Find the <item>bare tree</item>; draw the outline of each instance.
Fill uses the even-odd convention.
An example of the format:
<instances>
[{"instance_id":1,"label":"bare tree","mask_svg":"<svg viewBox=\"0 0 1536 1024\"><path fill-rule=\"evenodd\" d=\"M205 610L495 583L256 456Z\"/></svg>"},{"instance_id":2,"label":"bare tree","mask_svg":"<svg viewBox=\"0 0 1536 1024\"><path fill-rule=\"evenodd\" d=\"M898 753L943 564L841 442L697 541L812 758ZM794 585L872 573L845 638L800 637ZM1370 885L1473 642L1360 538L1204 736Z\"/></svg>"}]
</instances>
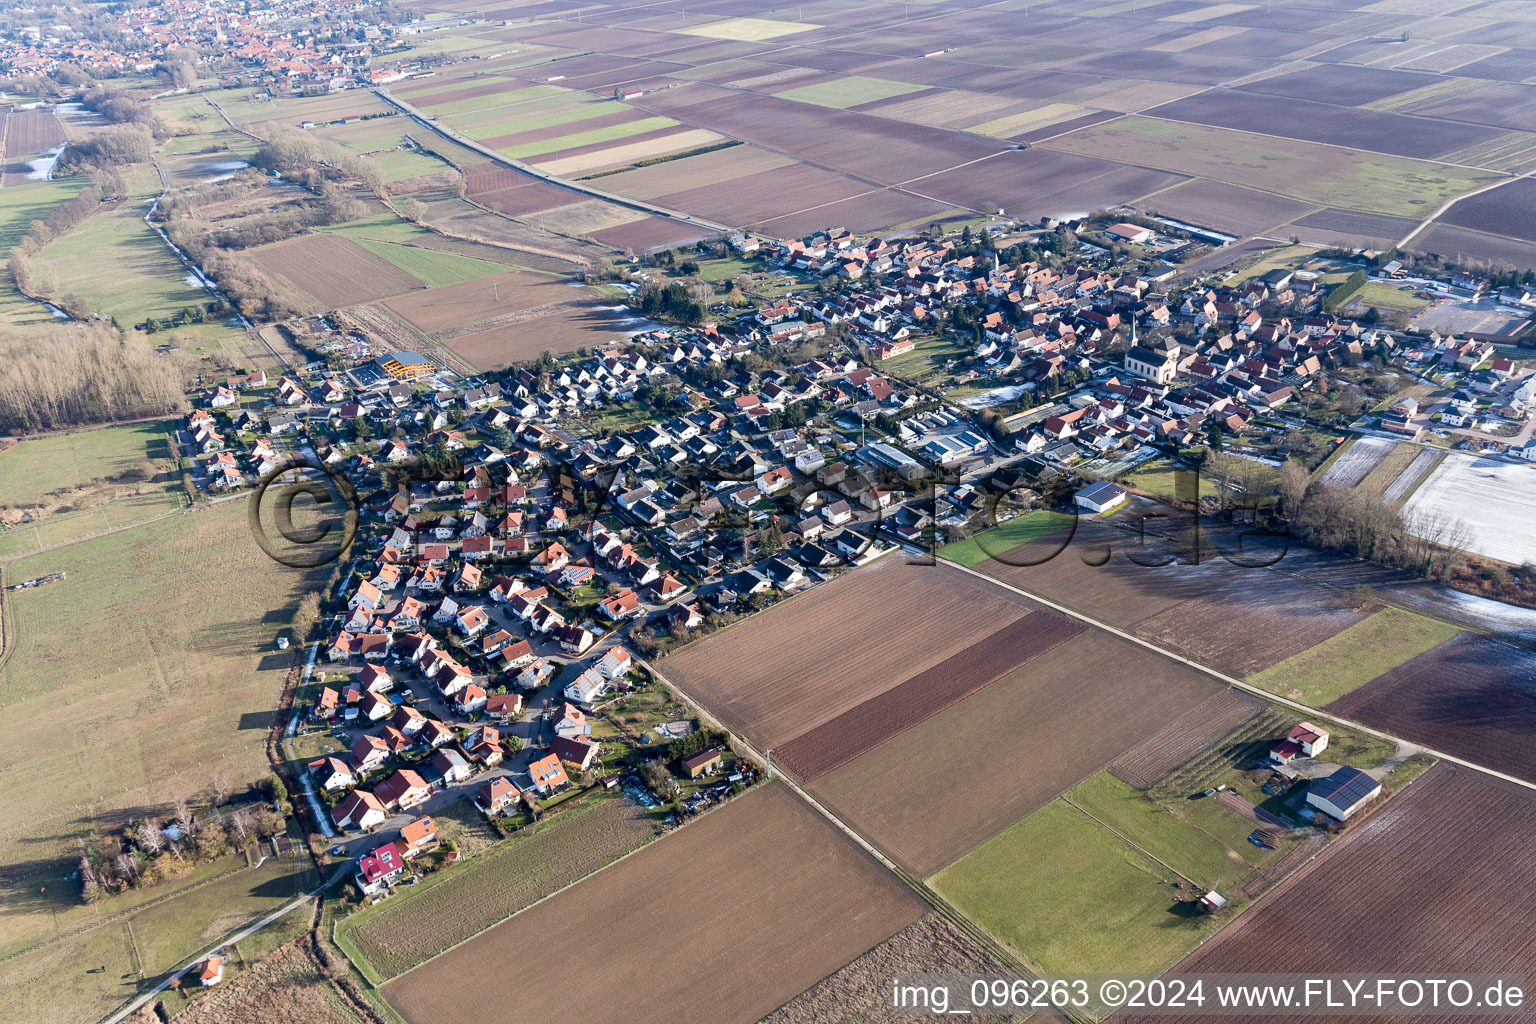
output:
<instances>
[{"instance_id":1,"label":"bare tree","mask_svg":"<svg viewBox=\"0 0 1536 1024\"><path fill-rule=\"evenodd\" d=\"M138 874L138 864L131 854L124 852L115 857L114 864L119 879L125 884L131 884Z\"/></svg>"},{"instance_id":2,"label":"bare tree","mask_svg":"<svg viewBox=\"0 0 1536 1024\"><path fill-rule=\"evenodd\" d=\"M229 828L235 838L242 844L249 838L250 822L248 813L243 809L236 809L226 820Z\"/></svg>"},{"instance_id":3,"label":"bare tree","mask_svg":"<svg viewBox=\"0 0 1536 1024\"><path fill-rule=\"evenodd\" d=\"M217 772L210 777L207 789L207 794L214 809L227 802L232 791L232 784L228 775L223 772Z\"/></svg>"},{"instance_id":4,"label":"bare tree","mask_svg":"<svg viewBox=\"0 0 1536 1024\"><path fill-rule=\"evenodd\" d=\"M165 848L166 839L156 818L147 816L141 824L138 832L137 843L139 847L152 856L157 855Z\"/></svg>"}]
</instances>

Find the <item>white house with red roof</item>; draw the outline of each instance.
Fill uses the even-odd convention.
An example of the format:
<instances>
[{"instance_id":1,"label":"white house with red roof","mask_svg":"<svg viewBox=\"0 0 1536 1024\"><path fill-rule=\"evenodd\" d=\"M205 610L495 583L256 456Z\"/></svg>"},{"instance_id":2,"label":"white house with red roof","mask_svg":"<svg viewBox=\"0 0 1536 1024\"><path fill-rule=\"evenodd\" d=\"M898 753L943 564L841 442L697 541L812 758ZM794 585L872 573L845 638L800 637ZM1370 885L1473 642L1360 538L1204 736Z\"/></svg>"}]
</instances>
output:
<instances>
[{"instance_id":1,"label":"white house with red roof","mask_svg":"<svg viewBox=\"0 0 1536 1024\"><path fill-rule=\"evenodd\" d=\"M366 895L373 895L385 889L405 871L405 860L397 844L392 842L375 849L361 858L358 864L358 872L354 879L359 889Z\"/></svg>"}]
</instances>

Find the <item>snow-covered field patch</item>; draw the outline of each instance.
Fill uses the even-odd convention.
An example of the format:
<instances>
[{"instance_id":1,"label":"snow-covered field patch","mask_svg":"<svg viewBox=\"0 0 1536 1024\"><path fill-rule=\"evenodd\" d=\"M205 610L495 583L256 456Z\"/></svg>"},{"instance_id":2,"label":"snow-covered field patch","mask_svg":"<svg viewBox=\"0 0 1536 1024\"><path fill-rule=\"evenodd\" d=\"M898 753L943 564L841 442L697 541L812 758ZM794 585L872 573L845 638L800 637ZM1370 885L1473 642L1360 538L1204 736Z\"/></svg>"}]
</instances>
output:
<instances>
[{"instance_id":1,"label":"snow-covered field patch","mask_svg":"<svg viewBox=\"0 0 1536 1024\"><path fill-rule=\"evenodd\" d=\"M1412 496L1406 506L1409 521L1459 521L1466 526L1466 548L1472 552L1518 565L1536 558L1536 466L1452 452Z\"/></svg>"}]
</instances>

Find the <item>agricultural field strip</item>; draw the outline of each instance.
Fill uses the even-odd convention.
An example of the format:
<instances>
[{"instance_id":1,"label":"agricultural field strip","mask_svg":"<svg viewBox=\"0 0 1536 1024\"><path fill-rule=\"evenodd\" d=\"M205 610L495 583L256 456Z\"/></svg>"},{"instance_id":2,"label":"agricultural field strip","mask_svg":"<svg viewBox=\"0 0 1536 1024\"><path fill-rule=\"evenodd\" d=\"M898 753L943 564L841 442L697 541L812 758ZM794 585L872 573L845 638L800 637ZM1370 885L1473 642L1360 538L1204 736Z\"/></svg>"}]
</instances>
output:
<instances>
[{"instance_id":1,"label":"agricultural field strip","mask_svg":"<svg viewBox=\"0 0 1536 1024\"><path fill-rule=\"evenodd\" d=\"M667 115L688 126L707 130L752 146L789 157L804 165L843 176L870 186L870 191L851 197L811 206L799 211L773 218L777 220L783 217L808 212L843 201L887 189L921 199L954 207L956 203L905 187L913 182L939 174L948 173L992 158L1008 150L1003 150L924 174L907 180L886 185L862 177L845 168L836 167L818 162L791 151L780 149L760 139L747 139L715 126L711 126L689 120L678 111ZM737 88L728 84L720 84L717 88L730 89L749 95L761 95L748 90ZM865 112L868 116L879 117L878 112Z\"/></svg>"},{"instance_id":2,"label":"agricultural field strip","mask_svg":"<svg viewBox=\"0 0 1536 1024\"><path fill-rule=\"evenodd\" d=\"M1385 154L1379 151L1310 139L1299 139L1252 129L1242 129L1202 122L1183 121L1143 110L1135 115L1149 119L1181 125L1197 124L1202 127L1228 132L1261 137L1280 143L1294 144L1301 143L1310 146L1319 146L1368 157L1399 156L1395 154ZM1488 171L1496 169L1475 165L1460 163L1442 158L1426 157L1399 157L1400 159L1459 168L1463 170ZM1492 184L1476 191L1480 192L1509 183L1517 177L1504 172L1495 172L1505 175ZM1471 192L1454 198L1446 206L1478 193ZM1257 188L1249 183L1242 187ZM1084 128L1095 127L1086 124Z\"/></svg>"},{"instance_id":3,"label":"agricultural field strip","mask_svg":"<svg viewBox=\"0 0 1536 1024\"><path fill-rule=\"evenodd\" d=\"M783 762L809 783L923 721L1084 631L1087 626L1047 612L1030 612L951 657L782 744L779 750Z\"/></svg>"},{"instance_id":4,"label":"agricultural field strip","mask_svg":"<svg viewBox=\"0 0 1536 1024\"><path fill-rule=\"evenodd\" d=\"M619 205L671 218L680 218L685 215L648 202L616 195L580 182L573 182L540 170L535 166L509 157L458 133L407 101L393 96L383 89L373 90L382 100L415 117L440 136L485 156L493 162L522 172L541 181L545 181ZM731 232L730 226L706 221L696 217L689 217L687 221L707 230Z\"/></svg>"},{"instance_id":5,"label":"agricultural field strip","mask_svg":"<svg viewBox=\"0 0 1536 1024\"><path fill-rule=\"evenodd\" d=\"M1163 648L1145 639L1062 605L1048 598L955 563L942 562L952 568L983 579L1070 617L1105 630L1123 639L1195 669L1227 685L1244 691L1267 701L1285 706L1306 716L1336 721L1371 736L1396 743L1405 742L1402 738L1342 716L1283 697ZM1457 755L1448 753L1420 743L1414 743L1426 753L1446 761L1476 770L1536 793L1536 784Z\"/></svg>"},{"instance_id":6,"label":"agricultural field strip","mask_svg":"<svg viewBox=\"0 0 1536 1024\"><path fill-rule=\"evenodd\" d=\"M1015 973L1026 978L1031 972L1011 948L997 940L928 886L925 882L902 869L875 845L814 797L793 778L784 774L770 775L770 779L777 780L888 870L916 891L949 920L963 929ZM635 661L687 705L700 722L730 734L738 752L766 771L770 768L767 758L739 733L735 733L652 663L636 654Z\"/></svg>"}]
</instances>

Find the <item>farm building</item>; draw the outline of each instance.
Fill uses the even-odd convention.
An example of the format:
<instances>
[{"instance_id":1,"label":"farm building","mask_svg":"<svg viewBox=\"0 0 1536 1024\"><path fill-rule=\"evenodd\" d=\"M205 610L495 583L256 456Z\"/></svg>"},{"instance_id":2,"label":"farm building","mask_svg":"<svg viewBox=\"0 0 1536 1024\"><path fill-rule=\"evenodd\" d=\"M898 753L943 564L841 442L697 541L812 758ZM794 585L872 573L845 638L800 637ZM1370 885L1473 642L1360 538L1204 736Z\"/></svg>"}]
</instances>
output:
<instances>
[{"instance_id":1,"label":"farm building","mask_svg":"<svg viewBox=\"0 0 1536 1024\"><path fill-rule=\"evenodd\" d=\"M1201 908L1207 913L1216 913L1226 906L1228 901L1215 890L1211 890L1201 897L1199 901Z\"/></svg>"},{"instance_id":2,"label":"farm building","mask_svg":"<svg viewBox=\"0 0 1536 1024\"><path fill-rule=\"evenodd\" d=\"M1275 744L1270 750L1270 759L1281 764L1288 763L1298 757L1316 757L1328 746L1329 732L1308 722L1301 722L1290 731L1285 739Z\"/></svg>"},{"instance_id":3,"label":"farm building","mask_svg":"<svg viewBox=\"0 0 1536 1024\"><path fill-rule=\"evenodd\" d=\"M204 987L216 985L222 980L223 973L224 959L216 954L207 958L199 975L199 982Z\"/></svg>"},{"instance_id":4,"label":"farm building","mask_svg":"<svg viewBox=\"0 0 1536 1024\"><path fill-rule=\"evenodd\" d=\"M1083 488L1077 492L1074 498L1075 504L1080 508L1085 508L1091 511L1101 513L1118 507L1127 501L1128 495L1126 491L1115 484L1105 481L1100 481Z\"/></svg>"},{"instance_id":5,"label":"farm building","mask_svg":"<svg viewBox=\"0 0 1536 1024\"><path fill-rule=\"evenodd\" d=\"M1118 223L1106 228L1106 234L1113 238L1121 239L1132 244L1143 244L1152 238L1154 234L1153 230L1131 223Z\"/></svg>"},{"instance_id":6,"label":"farm building","mask_svg":"<svg viewBox=\"0 0 1536 1024\"><path fill-rule=\"evenodd\" d=\"M717 748L712 747L683 760L682 767L689 778L697 778L702 775L713 773L721 763L721 751Z\"/></svg>"},{"instance_id":7,"label":"farm building","mask_svg":"<svg viewBox=\"0 0 1536 1024\"><path fill-rule=\"evenodd\" d=\"M1308 804L1315 807L1339 821L1346 820L1381 793L1381 784L1362 771L1348 766L1343 766L1326 778L1313 781L1310 785L1306 798Z\"/></svg>"}]
</instances>

